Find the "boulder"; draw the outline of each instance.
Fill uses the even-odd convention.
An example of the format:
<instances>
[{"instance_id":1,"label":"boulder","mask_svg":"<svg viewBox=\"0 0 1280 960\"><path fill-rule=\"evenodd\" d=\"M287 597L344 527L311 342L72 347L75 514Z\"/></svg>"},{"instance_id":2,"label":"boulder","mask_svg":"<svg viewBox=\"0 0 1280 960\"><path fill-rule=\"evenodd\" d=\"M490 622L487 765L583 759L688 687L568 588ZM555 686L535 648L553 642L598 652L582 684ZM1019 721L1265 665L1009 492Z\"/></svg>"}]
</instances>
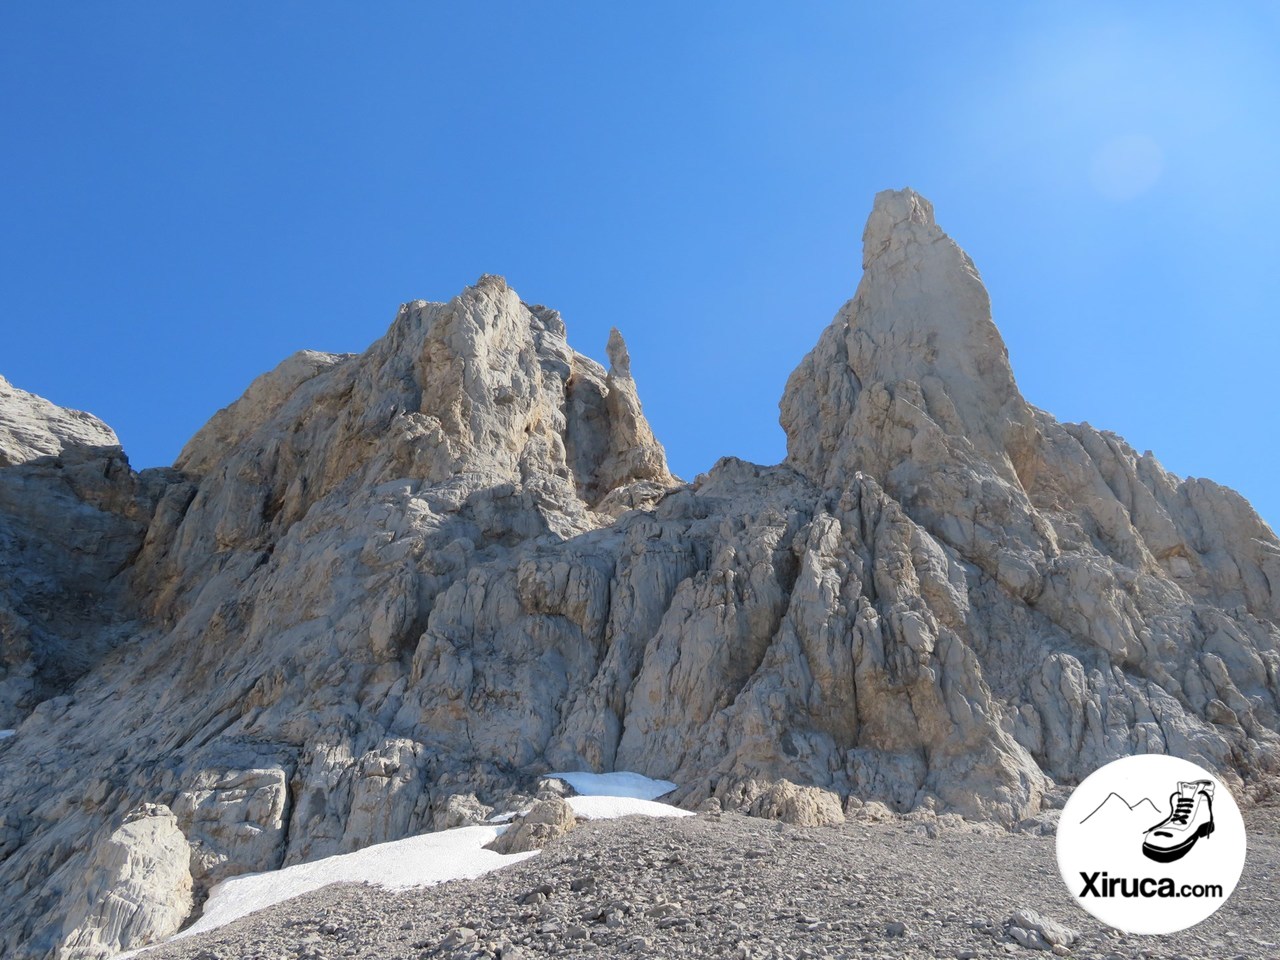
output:
<instances>
[{"instance_id":1,"label":"boulder","mask_svg":"<svg viewBox=\"0 0 1280 960\"><path fill-rule=\"evenodd\" d=\"M561 798L553 796L538 800L526 814L516 817L504 831L485 848L501 854L511 854L539 850L573 829L577 822L571 807Z\"/></svg>"},{"instance_id":2,"label":"boulder","mask_svg":"<svg viewBox=\"0 0 1280 960\"><path fill-rule=\"evenodd\" d=\"M480 802L474 793L454 794L447 797L443 805L435 814L434 825L437 830L448 829L481 823L493 813L494 808Z\"/></svg>"},{"instance_id":3,"label":"boulder","mask_svg":"<svg viewBox=\"0 0 1280 960\"><path fill-rule=\"evenodd\" d=\"M798 826L819 826L836 825L846 821L838 795L828 790L813 786L799 786L786 780L781 780L771 785L752 802L747 811L752 816L778 820L785 823Z\"/></svg>"}]
</instances>

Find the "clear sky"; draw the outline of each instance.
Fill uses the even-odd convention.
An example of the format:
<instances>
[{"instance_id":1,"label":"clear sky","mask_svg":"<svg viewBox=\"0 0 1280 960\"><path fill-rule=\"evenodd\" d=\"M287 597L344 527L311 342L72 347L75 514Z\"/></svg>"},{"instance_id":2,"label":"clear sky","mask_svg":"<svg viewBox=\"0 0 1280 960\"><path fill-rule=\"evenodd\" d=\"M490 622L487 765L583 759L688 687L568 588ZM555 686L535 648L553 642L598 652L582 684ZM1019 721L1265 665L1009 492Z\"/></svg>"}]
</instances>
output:
<instances>
[{"instance_id":1,"label":"clear sky","mask_svg":"<svg viewBox=\"0 0 1280 960\"><path fill-rule=\"evenodd\" d=\"M1273 3L670 3L105 3L8 0L0 9L0 374L59 403L92 411L116 428L135 467L165 464L216 409L296 348L359 352L384 332L402 300L447 300L484 272L502 273L524 299L560 308L577 349L602 359L610 325L625 332L645 408L678 473L691 478L725 454L774 463L785 453L776 407L787 376L858 282L861 230L875 191L911 185L933 200L940 224L972 255L987 283L1025 397L1059 417L1114 430L1176 471L1235 486L1280 527L1277 379L1280 362L1280 6Z\"/></svg>"}]
</instances>

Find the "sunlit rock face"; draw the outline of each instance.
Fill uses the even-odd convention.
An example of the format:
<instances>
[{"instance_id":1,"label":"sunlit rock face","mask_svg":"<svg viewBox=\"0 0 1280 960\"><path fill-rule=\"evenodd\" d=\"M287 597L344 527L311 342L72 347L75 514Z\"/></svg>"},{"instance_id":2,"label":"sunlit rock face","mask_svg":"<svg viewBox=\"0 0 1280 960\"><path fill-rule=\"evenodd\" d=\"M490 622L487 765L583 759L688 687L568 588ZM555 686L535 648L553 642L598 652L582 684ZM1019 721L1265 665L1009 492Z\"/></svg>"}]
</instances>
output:
<instances>
[{"instance_id":1,"label":"sunlit rock face","mask_svg":"<svg viewBox=\"0 0 1280 960\"><path fill-rule=\"evenodd\" d=\"M1162 750L1195 759L1242 788L1276 774L1280 753L1280 542L1240 496L1204 480L1179 480L1111 434L1057 422L1020 396L978 272L915 192L881 193L865 228L862 282L790 379L780 407L789 457L773 467L726 459L691 484L675 479L643 414L625 342L611 335L608 370L569 347L558 312L526 304L498 277L484 277L449 303L406 303L385 336L359 356L298 352L256 382L189 441L173 470L131 472L108 428L3 385L0 411L0 723L17 729L0 747L0 952L13 957L90 956L164 937L213 882L422 832L495 805L549 770L631 770L680 784L675 800L691 808L705 801L802 822L830 822L851 797L905 811L922 807L1010 824L1038 812L1045 795L1125 753ZM119 889L131 856L150 863L164 890Z\"/></svg>"}]
</instances>

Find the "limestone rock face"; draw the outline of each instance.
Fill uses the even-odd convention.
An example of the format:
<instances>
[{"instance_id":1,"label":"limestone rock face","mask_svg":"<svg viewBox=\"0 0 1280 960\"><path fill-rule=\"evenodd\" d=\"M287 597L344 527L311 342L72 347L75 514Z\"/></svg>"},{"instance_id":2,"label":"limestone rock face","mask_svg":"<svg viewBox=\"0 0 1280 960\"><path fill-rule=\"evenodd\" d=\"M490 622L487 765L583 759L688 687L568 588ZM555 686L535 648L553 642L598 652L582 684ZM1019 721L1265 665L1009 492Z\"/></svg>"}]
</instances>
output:
<instances>
[{"instance_id":1,"label":"limestone rock face","mask_svg":"<svg viewBox=\"0 0 1280 960\"><path fill-rule=\"evenodd\" d=\"M948 571L949 590L921 585L915 600L921 632L903 639L933 677L934 705L912 702L921 729L929 716L971 734L1009 789L1035 791L1039 771L1071 783L1115 755L1154 750L1194 757L1213 767L1275 773L1277 753L1277 618L1277 538L1240 496L1203 480L1179 480L1117 438L1084 425L1062 425L1021 399L972 262L934 224L931 205L908 190L879 195L864 238L864 275L858 290L792 377L781 405L791 465L832 492L871 474L917 528L916 538ZM950 761L964 768L977 756L968 751ZM954 683L977 687L978 697L953 689ZM928 748L931 768L939 765L938 749Z\"/></svg>"},{"instance_id":2,"label":"limestone rock face","mask_svg":"<svg viewBox=\"0 0 1280 960\"><path fill-rule=\"evenodd\" d=\"M60 960L77 960L110 955L130 946L150 944L175 932L192 909L192 880L188 865L190 848L171 811L163 805L142 805L96 849L80 884L72 891L65 926L70 930L57 954Z\"/></svg>"},{"instance_id":3,"label":"limestone rock face","mask_svg":"<svg viewBox=\"0 0 1280 960\"><path fill-rule=\"evenodd\" d=\"M288 799L288 782L291 771L274 768L247 770L207 770L196 773L187 789L177 794L173 807L175 818L190 846L190 873L201 895L219 881L243 871L243 863L257 863L268 869L278 867L282 858Z\"/></svg>"},{"instance_id":4,"label":"limestone rock face","mask_svg":"<svg viewBox=\"0 0 1280 960\"><path fill-rule=\"evenodd\" d=\"M14 387L0 377L0 728L14 728L40 704L66 692L72 683L130 635L137 612L129 582L129 565L141 546L156 506L171 482L170 471L132 472L112 430L90 415L64 409Z\"/></svg>"},{"instance_id":5,"label":"limestone rock face","mask_svg":"<svg viewBox=\"0 0 1280 960\"><path fill-rule=\"evenodd\" d=\"M294 354L196 433L172 470L132 473L121 454L65 445L39 459L0 466L0 707L18 734L0 741L0 954L48 959L105 922L123 948L154 934L151 919L88 920L83 899L101 844L140 802L170 805L196 900L212 882L480 818L557 770L631 770L680 784L674 798L810 823L917 810L1017 825L1105 761L1137 751L1171 752L1203 763L1244 791L1280 774L1280 541L1240 496L1207 481L1178 479L1110 433L1058 422L1021 398L977 271L916 193L880 194L864 235L864 274L856 292L790 379L781 407L789 457L773 467L727 458L689 485L675 480L643 414L625 342L610 336L607 369L569 347L558 312L526 304L498 277L485 277L450 302L405 304L385 336L360 355Z\"/></svg>"},{"instance_id":6,"label":"limestone rock face","mask_svg":"<svg viewBox=\"0 0 1280 960\"><path fill-rule=\"evenodd\" d=\"M28 462L42 457L57 456L70 448L119 448L119 440L109 427L91 414L60 407L39 396L17 388L0 375L0 467Z\"/></svg>"}]
</instances>

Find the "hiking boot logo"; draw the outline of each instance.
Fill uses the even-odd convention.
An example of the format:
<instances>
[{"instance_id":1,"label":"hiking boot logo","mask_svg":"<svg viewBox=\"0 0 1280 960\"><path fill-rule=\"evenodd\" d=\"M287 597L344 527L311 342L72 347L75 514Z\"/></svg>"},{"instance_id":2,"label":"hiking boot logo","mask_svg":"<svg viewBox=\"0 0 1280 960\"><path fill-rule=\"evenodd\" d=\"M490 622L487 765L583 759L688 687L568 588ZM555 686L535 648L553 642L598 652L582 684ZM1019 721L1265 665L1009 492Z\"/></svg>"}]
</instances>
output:
<instances>
[{"instance_id":1,"label":"hiking boot logo","mask_svg":"<svg viewBox=\"0 0 1280 960\"><path fill-rule=\"evenodd\" d=\"M1130 934L1165 934L1185 929L1211 916L1233 892L1242 874L1246 851L1245 826L1229 784L1193 762L1165 754L1139 754L1112 761L1086 777L1069 795L1059 817L1056 843L1057 863L1068 893L1076 905L1103 922Z\"/></svg>"},{"instance_id":2,"label":"hiking boot logo","mask_svg":"<svg viewBox=\"0 0 1280 960\"><path fill-rule=\"evenodd\" d=\"M1145 831L1141 852L1149 859L1162 863L1175 862L1189 853L1199 840L1211 836L1214 831L1213 805L1214 783L1210 779L1178 783L1178 788L1170 797L1170 813L1165 819Z\"/></svg>"}]
</instances>

